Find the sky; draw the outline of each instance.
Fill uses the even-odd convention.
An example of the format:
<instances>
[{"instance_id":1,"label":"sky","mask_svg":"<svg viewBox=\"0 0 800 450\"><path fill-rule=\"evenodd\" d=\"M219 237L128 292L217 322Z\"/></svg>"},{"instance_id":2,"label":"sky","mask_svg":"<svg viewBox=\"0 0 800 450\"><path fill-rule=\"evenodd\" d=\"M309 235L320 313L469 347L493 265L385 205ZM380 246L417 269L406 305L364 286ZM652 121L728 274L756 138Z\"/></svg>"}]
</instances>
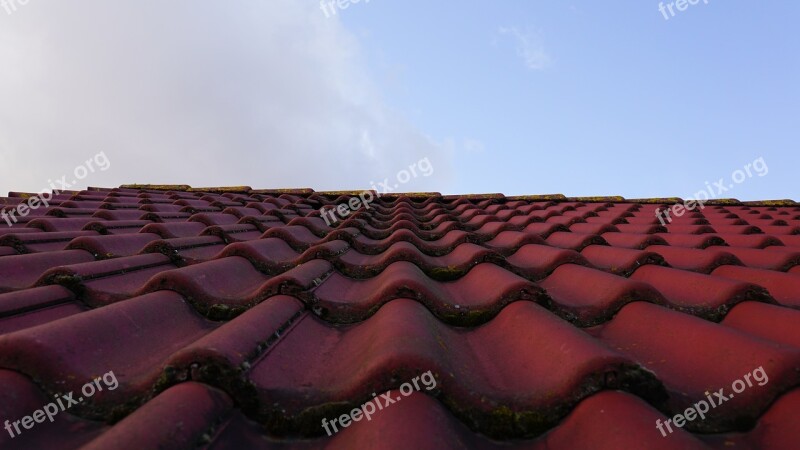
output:
<instances>
[{"instance_id":1,"label":"sky","mask_svg":"<svg viewBox=\"0 0 800 450\"><path fill-rule=\"evenodd\" d=\"M564 194L568 196L693 197L702 189L715 198L800 200L798 189L800 110L800 3L791 1L699 0L695 5L654 1L580 2L520 0L441 2L369 0L337 2L309 0L187 0L122 2L114 0L0 0L0 193L143 183L270 188L310 187L316 190L438 191L444 193Z\"/></svg>"}]
</instances>

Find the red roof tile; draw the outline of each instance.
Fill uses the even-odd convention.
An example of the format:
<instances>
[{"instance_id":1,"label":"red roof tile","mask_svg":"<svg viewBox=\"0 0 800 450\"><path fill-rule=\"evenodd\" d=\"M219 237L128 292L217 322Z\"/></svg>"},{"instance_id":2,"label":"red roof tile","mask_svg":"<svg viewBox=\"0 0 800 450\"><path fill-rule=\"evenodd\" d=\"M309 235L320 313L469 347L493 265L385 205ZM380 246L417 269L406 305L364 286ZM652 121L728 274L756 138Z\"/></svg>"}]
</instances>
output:
<instances>
[{"instance_id":1,"label":"red roof tile","mask_svg":"<svg viewBox=\"0 0 800 450\"><path fill-rule=\"evenodd\" d=\"M265 190L132 185L124 188L65 192L0 233L0 420L18 421L67 391L79 392L85 383L113 370L119 387L103 390L15 437L0 428L1 448L307 448L518 448L534 449L611 448L790 448L797 443L800 394L800 208L793 202L713 202L662 225L654 212L680 199L567 198L560 195L504 198L503 194L448 196L432 193L385 195L346 217L327 224L319 209L333 208L360 194L354 191ZM657 427L723 388L760 368L770 381L752 385L706 415L663 436ZM329 437L320 423L340 417L376 397L395 399L395 403ZM429 371L437 385L407 394L402 386ZM0 201L9 210L26 197L14 194Z\"/></svg>"}]
</instances>

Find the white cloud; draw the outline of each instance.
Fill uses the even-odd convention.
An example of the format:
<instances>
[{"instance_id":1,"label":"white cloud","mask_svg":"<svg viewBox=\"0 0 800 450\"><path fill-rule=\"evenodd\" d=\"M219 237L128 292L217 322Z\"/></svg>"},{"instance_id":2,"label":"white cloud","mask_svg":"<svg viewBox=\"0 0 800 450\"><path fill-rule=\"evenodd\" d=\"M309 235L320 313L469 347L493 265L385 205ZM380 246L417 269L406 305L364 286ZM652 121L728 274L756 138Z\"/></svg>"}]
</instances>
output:
<instances>
[{"instance_id":1,"label":"white cloud","mask_svg":"<svg viewBox=\"0 0 800 450\"><path fill-rule=\"evenodd\" d=\"M426 156L436 168L435 177L413 179L407 190L441 190L450 184L453 153L416 129L386 105L369 77L357 39L336 19L326 19L316 1L276 0L265 2L193 0L118 2L78 0L71 2L30 2L11 15L0 14L0 175L0 194L10 190L37 190L47 187L47 180L59 178L101 150L111 162L110 170L89 175L81 186L116 186L123 183L183 183L199 186L248 184L254 187L312 187L316 189L366 189L370 180L387 178Z\"/></svg>"},{"instance_id":2,"label":"white cloud","mask_svg":"<svg viewBox=\"0 0 800 450\"><path fill-rule=\"evenodd\" d=\"M549 54L545 51L540 32L527 31L521 31L516 27L501 27L498 32L502 35L510 35L516 40L517 46L517 52L529 70L543 70L551 66L552 60Z\"/></svg>"}]
</instances>

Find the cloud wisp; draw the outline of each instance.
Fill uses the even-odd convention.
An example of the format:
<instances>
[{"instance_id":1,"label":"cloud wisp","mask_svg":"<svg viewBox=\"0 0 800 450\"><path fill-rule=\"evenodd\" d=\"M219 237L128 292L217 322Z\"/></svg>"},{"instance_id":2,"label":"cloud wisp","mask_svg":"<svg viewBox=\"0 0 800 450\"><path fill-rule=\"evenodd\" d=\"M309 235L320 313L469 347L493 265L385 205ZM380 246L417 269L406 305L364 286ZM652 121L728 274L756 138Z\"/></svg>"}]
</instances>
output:
<instances>
[{"instance_id":1,"label":"cloud wisp","mask_svg":"<svg viewBox=\"0 0 800 450\"><path fill-rule=\"evenodd\" d=\"M515 40L517 46L516 50L518 55L523 61L528 70L537 71L545 70L552 65L552 58L545 50L541 34L541 32L536 32L529 30L521 30L516 27L513 26L509 27L499 27L499 35L510 36Z\"/></svg>"}]
</instances>

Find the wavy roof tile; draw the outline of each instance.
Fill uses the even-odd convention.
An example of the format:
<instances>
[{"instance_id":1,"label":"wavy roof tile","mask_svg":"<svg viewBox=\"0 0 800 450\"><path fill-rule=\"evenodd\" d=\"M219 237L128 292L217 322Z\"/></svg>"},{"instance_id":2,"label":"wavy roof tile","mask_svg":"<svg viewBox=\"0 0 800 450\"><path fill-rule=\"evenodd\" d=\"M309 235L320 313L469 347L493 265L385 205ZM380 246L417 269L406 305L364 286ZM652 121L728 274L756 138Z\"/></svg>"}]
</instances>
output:
<instances>
[{"instance_id":1,"label":"wavy roof tile","mask_svg":"<svg viewBox=\"0 0 800 450\"><path fill-rule=\"evenodd\" d=\"M194 448L227 449L394 448L549 449L794 448L800 436L800 205L789 200L750 202L722 199L663 223L654 213L682 199L569 198L562 195L506 196L499 194L444 196L437 193L387 194L333 222L329 211L358 197L358 191L315 192L311 189L257 190L247 187L193 188L181 185L133 185L63 192L23 217L17 208L33 194L11 193L0 202L9 224L0 222L0 416L12 429L0 429L1 448ZM111 371L119 386L94 393L54 417L13 432L14 422ZM329 436L321 424L383 396L395 403ZM675 417L724 388L730 400L679 427ZM403 387L429 370L436 387L405 392ZM767 383L752 383L757 368L769 377ZM672 419L671 433L660 433L658 426ZM733 395L736 381L749 386Z\"/></svg>"}]
</instances>

